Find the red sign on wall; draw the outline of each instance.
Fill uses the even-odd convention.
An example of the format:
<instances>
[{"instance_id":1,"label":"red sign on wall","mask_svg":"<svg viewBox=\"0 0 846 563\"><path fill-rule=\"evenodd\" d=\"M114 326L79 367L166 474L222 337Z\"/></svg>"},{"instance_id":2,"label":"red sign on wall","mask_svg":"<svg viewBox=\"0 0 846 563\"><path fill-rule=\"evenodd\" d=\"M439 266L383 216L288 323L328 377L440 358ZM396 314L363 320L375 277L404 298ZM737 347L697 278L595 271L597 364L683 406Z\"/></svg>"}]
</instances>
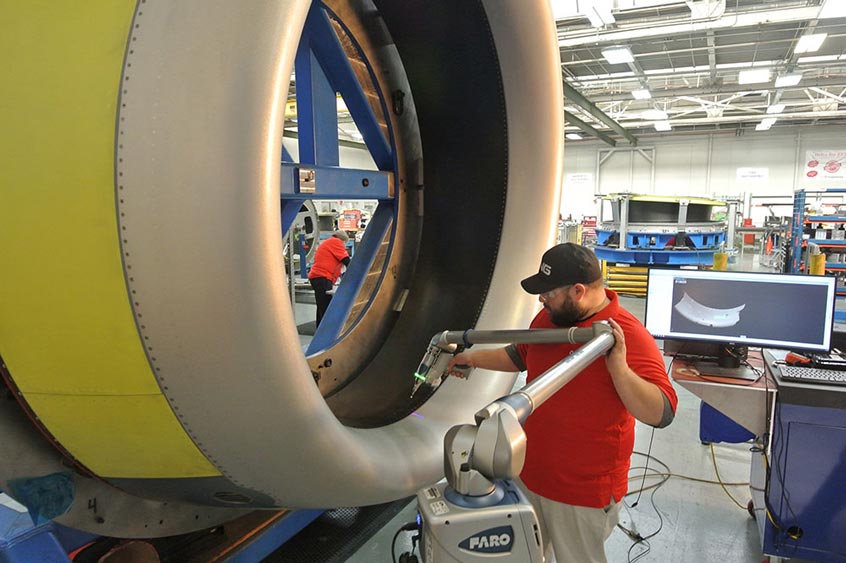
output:
<instances>
[{"instance_id":1,"label":"red sign on wall","mask_svg":"<svg viewBox=\"0 0 846 563\"><path fill-rule=\"evenodd\" d=\"M361 218L361 210L344 210L341 214L338 220L338 225L340 230L349 231L358 231Z\"/></svg>"},{"instance_id":2,"label":"red sign on wall","mask_svg":"<svg viewBox=\"0 0 846 563\"><path fill-rule=\"evenodd\" d=\"M836 180L841 181L846 180L846 151L840 150L810 150L806 152L805 173L805 178L811 180Z\"/></svg>"}]
</instances>

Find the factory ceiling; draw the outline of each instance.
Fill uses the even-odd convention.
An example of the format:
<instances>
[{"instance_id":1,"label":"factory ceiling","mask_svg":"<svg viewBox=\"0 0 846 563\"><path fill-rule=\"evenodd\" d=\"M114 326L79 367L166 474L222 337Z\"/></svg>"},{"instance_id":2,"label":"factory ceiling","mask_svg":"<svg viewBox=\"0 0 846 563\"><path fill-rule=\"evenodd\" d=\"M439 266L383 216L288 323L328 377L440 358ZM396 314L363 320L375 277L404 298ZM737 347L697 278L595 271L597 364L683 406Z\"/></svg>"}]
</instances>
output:
<instances>
[{"instance_id":1,"label":"factory ceiling","mask_svg":"<svg viewBox=\"0 0 846 563\"><path fill-rule=\"evenodd\" d=\"M846 0L552 0L558 33L563 81L579 95L565 96L568 138L595 138L597 132L623 143L638 135L728 129L759 132L791 126L846 123ZM595 115L597 108L627 131L626 137ZM585 107L584 98L595 107Z\"/></svg>"}]
</instances>

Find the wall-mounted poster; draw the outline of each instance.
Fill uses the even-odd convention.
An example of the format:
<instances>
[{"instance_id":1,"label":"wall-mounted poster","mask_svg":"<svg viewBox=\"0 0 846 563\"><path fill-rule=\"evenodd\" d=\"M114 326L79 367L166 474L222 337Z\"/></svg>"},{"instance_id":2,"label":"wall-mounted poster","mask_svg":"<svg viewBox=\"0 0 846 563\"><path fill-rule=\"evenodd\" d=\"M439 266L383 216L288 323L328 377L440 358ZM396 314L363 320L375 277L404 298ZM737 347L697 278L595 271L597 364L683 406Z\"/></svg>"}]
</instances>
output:
<instances>
[{"instance_id":1,"label":"wall-mounted poster","mask_svg":"<svg viewBox=\"0 0 846 563\"><path fill-rule=\"evenodd\" d=\"M740 181L767 181L769 178L769 168L761 168L741 167L736 169L736 178Z\"/></svg>"},{"instance_id":2,"label":"wall-mounted poster","mask_svg":"<svg viewBox=\"0 0 846 563\"><path fill-rule=\"evenodd\" d=\"M566 184L570 187L593 186L593 174L589 173L573 173L567 175L566 180Z\"/></svg>"},{"instance_id":3,"label":"wall-mounted poster","mask_svg":"<svg viewBox=\"0 0 846 563\"><path fill-rule=\"evenodd\" d=\"M804 169L804 177L806 181L831 180L846 180L846 150L807 150Z\"/></svg>"}]
</instances>

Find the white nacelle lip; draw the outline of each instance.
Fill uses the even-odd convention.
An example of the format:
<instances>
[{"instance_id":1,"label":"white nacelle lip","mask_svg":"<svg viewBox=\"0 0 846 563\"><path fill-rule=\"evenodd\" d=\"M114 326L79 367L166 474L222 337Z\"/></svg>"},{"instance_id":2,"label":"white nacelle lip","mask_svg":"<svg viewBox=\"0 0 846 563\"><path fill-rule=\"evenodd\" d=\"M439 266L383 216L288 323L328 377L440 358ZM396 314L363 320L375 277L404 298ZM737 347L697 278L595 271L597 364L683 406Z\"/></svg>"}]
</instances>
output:
<instances>
[{"instance_id":1,"label":"white nacelle lip","mask_svg":"<svg viewBox=\"0 0 846 563\"><path fill-rule=\"evenodd\" d=\"M231 483L271 498L281 505L302 507L359 506L403 497L443 476L442 439L448 427L470 420L477 409L510 390L514 377L477 377L467 382L449 381L415 414L388 426L370 429L347 428L336 419L316 387L300 346L291 305L281 277L284 270L280 232L279 193L282 116L295 53L309 0L252 3L250 9L224 0L191 0L174 4L145 4L142 34L134 45L132 76L121 123L126 156L122 168L123 208L134 286L159 383L190 437ZM554 241L563 158L563 110L556 34L547 1L513 3L483 1L499 56L508 123L509 189L497 263L477 327L482 328L525 327L537 307L533 297L521 293L518 280L535 271L540 256Z\"/></svg>"}]
</instances>

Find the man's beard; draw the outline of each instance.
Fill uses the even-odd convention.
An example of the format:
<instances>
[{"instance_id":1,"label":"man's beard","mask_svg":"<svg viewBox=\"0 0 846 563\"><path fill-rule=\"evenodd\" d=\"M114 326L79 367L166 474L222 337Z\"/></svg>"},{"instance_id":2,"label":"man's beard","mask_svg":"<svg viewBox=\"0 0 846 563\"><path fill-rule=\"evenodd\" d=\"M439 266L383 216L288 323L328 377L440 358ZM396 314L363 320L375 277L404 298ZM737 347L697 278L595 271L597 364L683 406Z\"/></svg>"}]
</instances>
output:
<instances>
[{"instance_id":1,"label":"man's beard","mask_svg":"<svg viewBox=\"0 0 846 563\"><path fill-rule=\"evenodd\" d=\"M569 300L563 304L559 310L554 310L547 306L545 306L551 321L555 326L566 327L574 325L584 317L584 312L579 309L576 304Z\"/></svg>"}]
</instances>

